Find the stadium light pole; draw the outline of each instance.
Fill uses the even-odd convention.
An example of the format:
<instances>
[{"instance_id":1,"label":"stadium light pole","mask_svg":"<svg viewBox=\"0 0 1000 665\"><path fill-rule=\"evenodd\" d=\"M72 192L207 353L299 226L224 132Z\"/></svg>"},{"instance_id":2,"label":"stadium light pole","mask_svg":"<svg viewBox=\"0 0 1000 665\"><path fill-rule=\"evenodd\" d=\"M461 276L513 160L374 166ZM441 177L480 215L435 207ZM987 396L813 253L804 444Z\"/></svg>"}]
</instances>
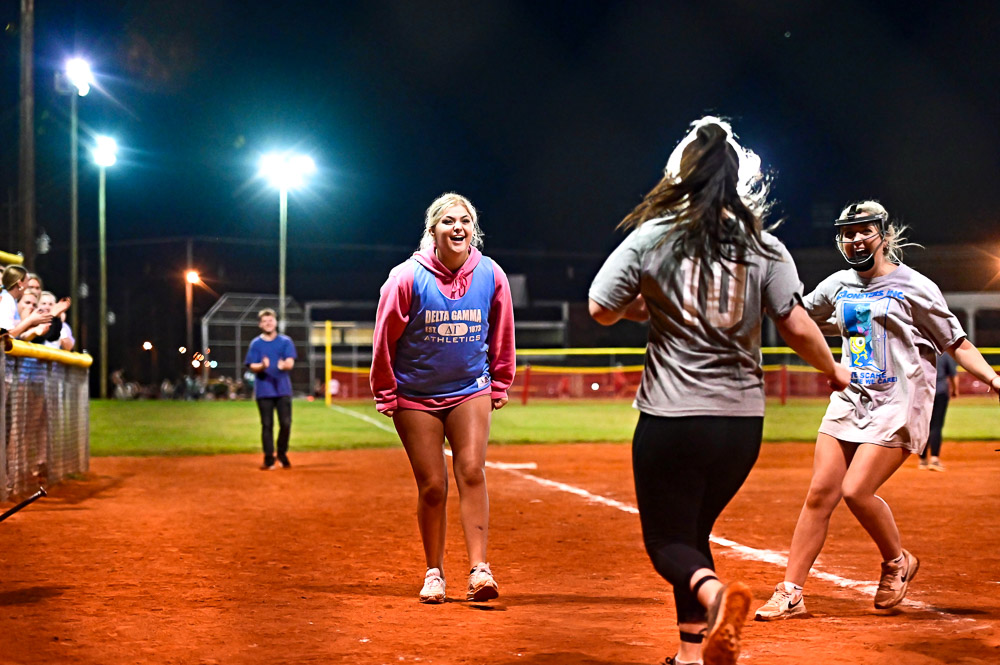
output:
<instances>
[{"instance_id":1,"label":"stadium light pole","mask_svg":"<svg viewBox=\"0 0 1000 665\"><path fill-rule=\"evenodd\" d=\"M99 394L101 399L107 399L108 357L107 283L106 260L106 169L117 161L117 145L114 139L106 136L96 136L96 145L92 151L93 161L99 166L99 243L100 289L99 322L100 328L100 363Z\"/></svg>"},{"instance_id":2,"label":"stadium light pole","mask_svg":"<svg viewBox=\"0 0 1000 665\"><path fill-rule=\"evenodd\" d=\"M193 297L193 285L200 283L200 276L198 272L193 270L188 270L185 274L186 321L186 349L193 349L193 317L192 313ZM192 366L188 361L186 364L186 374L190 377Z\"/></svg>"},{"instance_id":3,"label":"stadium light pole","mask_svg":"<svg viewBox=\"0 0 1000 665\"><path fill-rule=\"evenodd\" d=\"M287 233L287 196L289 189L299 188L305 184L306 177L316 172L315 162L310 156L288 153L273 153L262 156L259 173L268 180L272 186L279 190L279 309L278 318L279 332L285 333L285 284Z\"/></svg>"},{"instance_id":4,"label":"stadium light pole","mask_svg":"<svg viewBox=\"0 0 1000 665\"><path fill-rule=\"evenodd\" d=\"M70 190L70 297L75 300L79 296L78 275L79 277L78 257L78 124L77 97L83 97L87 95L95 81L89 64L81 58L75 57L67 61L63 70L56 73L55 87L58 92L70 96L70 159L71 167ZM79 306L71 308L71 330L78 335Z\"/></svg>"}]
</instances>

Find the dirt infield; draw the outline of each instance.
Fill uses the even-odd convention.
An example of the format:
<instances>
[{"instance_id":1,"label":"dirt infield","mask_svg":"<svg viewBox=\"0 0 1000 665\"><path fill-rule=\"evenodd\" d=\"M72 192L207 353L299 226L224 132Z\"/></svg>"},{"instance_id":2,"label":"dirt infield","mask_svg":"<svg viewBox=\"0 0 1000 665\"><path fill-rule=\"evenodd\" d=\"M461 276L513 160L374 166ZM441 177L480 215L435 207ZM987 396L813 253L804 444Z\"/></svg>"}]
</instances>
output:
<instances>
[{"instance_id":1,"label":"dirt infield","mask_svg":"<svg viewBox=\"0 0 1000 665\"><path fill-rule=\"evenodd\" d=\"M415 489L402 449L293 454L294 469L264 473L256 470L257 456L94 459L89 478L52 488L51 495L0 524L0 663L80 663L108 665L139 663L289 663L650 664L673 652L676 642L671 594L645 557L635 514L570 492L573 487L632 506L634 502L627 445L492 446L491 462L538 463L536 471L489 469L491 503L491 562L500 584L501 599L484 605L455 600L436 607L415 602L424 569L415 518ZM870 594L839 584L875 583L879 554L843 506L835 514L827 547L817 565L832 581L812 579L807 587L808 619L746 625L743 662L770 665L1000 663L1000 455L997 442L945 444L946 473L918 471L912 459L882 493L894 509L907 545L923 562L906 605L891 613L873 610ZM803 444L768 444L747 485L717 524L716 535L747 547L784 553L808 482L812 446ZM744 579L762 603L781 576L781 566L759 560L756 551L716 546L718 567L723 577ZM467 566L453 494L446 571L451 597L462 598Z\"/></svg>"}]
</instances>

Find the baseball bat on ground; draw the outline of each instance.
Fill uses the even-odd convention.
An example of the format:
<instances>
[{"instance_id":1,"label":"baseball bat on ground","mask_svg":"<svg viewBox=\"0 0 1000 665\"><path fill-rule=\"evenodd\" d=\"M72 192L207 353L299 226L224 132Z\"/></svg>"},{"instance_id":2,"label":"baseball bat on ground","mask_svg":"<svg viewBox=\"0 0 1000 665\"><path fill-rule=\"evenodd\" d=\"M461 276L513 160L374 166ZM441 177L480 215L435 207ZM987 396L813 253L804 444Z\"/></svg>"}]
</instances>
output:
<instances>
[{"instance_id":1,"label":"baseball bat on ground","mask_svg":"<svg viewBox=\"0 0 1000 665\"><path fill-rule=\"evenodd\" d=\"M6 519L40 498L46 496L47 494L44 488L40 488L37 492L19 503L12 508L0 515L0 523Z\"/></svg>"}]
</instances>

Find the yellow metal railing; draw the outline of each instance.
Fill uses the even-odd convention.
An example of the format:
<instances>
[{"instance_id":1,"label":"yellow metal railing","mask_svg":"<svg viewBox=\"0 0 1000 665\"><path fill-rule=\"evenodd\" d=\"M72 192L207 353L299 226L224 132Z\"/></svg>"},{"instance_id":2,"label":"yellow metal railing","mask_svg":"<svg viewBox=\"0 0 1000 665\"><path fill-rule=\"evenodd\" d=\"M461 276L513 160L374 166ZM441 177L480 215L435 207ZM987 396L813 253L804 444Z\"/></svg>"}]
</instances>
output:
<instances>
[{"instance_id":1,"label":"yellow metal railing","mask_svg":"<svg viewBox=\"0 0 1000 665\"><path fill-rule=\"evenodd\" d=\"M7 355L18 357L29 357L57 362L68 365L85 368L89 368L93 362L93 358L88 354L72 352L45 346L45 345L26 342L19 340L12 340L13 344L12 348L7 351Z\"/></svg>"}]
</instances>

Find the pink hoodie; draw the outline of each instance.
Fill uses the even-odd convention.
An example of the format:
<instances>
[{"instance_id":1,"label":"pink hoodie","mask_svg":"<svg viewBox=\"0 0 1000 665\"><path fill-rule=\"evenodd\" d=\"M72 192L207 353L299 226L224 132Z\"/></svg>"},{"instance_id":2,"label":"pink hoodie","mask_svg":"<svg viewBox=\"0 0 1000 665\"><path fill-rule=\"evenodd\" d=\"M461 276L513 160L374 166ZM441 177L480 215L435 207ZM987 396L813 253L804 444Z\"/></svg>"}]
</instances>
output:
<instances>
[{"instance_id":1,"label":"pink hoodie","mask_svg":"<svg viewBox=\"0 0 1000 665\"><path fill-rule=\"evenodd\" d=\"M397 394L397 385L393 369L397 342L408 324L413 292L414 263L408 260L392 269L387 280L380 290L380 299L377 311L373 343L373 357L370 380L377 408L380 412L400 408L431 410L451 407L474 397L489 393L492 400L505 397L514 377L515 366L514 320L509 283L503 270L493 261L495 288L488 315L489 331L487 341L491 386L477 393L449 398L410 398ZM479 265L482 254L477 248L471 247L469 258L454 274L437 259L433 248L413 253L412 258L435 275L437 285L441 293L452 300L465 296L473 270Z\"/></svg>"}]
</instances>

